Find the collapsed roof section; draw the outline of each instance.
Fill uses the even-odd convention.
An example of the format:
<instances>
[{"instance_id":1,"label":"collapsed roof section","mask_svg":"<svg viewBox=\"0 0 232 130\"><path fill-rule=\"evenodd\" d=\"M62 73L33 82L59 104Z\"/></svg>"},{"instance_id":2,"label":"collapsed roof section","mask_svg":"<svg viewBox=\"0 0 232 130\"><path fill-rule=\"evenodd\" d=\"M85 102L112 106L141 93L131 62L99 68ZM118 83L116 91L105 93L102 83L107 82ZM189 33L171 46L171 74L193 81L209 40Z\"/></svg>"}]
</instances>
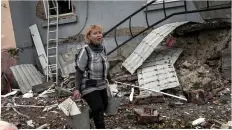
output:
<instances>
[{"instance_id":1,"label":"collapsed roof section","mask_svg":"<svg viewBox=\"0 0 232 130\"><path fill-rule=\"evenodd\" d=\"M142 41L136 48L128 58L124 61L122 65L132 74L140 67L143 63L152 53L155 49L164 39L164 38L176 28L184 24L188 23L188 21L184 21L186 22L179 22L168 24L166 24L154 30L142 40Z\"/></svg>"}]
</instances>

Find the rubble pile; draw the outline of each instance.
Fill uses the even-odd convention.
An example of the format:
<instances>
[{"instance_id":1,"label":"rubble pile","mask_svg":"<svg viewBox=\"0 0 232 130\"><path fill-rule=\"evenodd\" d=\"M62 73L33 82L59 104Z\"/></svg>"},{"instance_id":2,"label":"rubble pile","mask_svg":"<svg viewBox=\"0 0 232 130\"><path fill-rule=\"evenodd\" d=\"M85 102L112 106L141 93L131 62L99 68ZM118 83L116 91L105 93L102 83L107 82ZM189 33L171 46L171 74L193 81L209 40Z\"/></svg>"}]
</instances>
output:
<instances>
[{"instance_id":1,"label":"rubble pile","mask_svg":"<svg viewBox=\"0 0 232 130\"><path fill-rule=\"evenodd\" d=\"M12 123L16 125L18 128L23 129L33 129L38 128L42 126L47 129L52 128L61 128L59 129L67 128L71 128L70 119L57 107L59 103L60 103L66 99L64 98L37 98L33 97L29 98L24 98L20 96L16 96L18 97L13 97L1 98L1 114L2 120L4 120Z\"/></svg>"},{"instance_id":2,"label":"rubble pile","mask_svg":"<svg viewBox=\"0 0 232 130\"><path fill-rule=\"evenodd\" d=\"M172 47L184 49L177 55L171 57L176 62L170 63L176 72L179 82L179 86L163 90L153 92L148 90L144 90L134 86L139 86L138 78L137 74L131 74L122 66L123 60L116 63L111 67L110 72L113 80L118 82L124 82L121 84L116 84L110 85L108 92L111 109L105 113L106 128L113 129L120 129L168 128L231 128L231 80L222 76L223 71L222 58L221 52L229 47L231 33L229 29L221 29L219 30L207 31L176 37L175 43ZM15 89L6 95L2 95L1 102L1 116L3 120L13 123L20 129L36 128L53 129L66 129L73 128L75 121L71 116L84 112L78 107L87 106L83 100L77 101L73 101L70 97L74 88L73 83L73 76L65 78L58 87L51 82L45 82L43 75L38 72L32 65L22 65L20 70L33 70L26 67L29 66L36 72L37 77L30 76L26 79L19 75L15 75L21 89ZM186 101L164 95L164 93L181 96L179 98L186 98ZM90 121L90 128L94 128L93 121ZM39 82L35 83L33 78L39 78ZM18 71L20 67L13 68ZM166 62L159 62L167 65ZM153 59L151 57L147 59Z\"/></svg>"}]
</instances>

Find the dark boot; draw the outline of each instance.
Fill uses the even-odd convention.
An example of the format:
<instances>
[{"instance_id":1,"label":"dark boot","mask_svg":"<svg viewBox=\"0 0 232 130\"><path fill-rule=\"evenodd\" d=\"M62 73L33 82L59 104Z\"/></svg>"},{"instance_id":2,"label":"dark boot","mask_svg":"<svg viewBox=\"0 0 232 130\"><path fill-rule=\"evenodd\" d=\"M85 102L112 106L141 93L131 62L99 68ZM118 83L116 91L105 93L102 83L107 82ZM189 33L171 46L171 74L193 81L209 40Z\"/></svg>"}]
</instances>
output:
<instances>
[{"instance_id":1,"label":"dark boot","mask_svg":"<svg viewBox=\"0 0 232 130\"><path fill-rule=\"evenodd\" d=\"M105 125L104 121L100 122L94 122L95 124L96 129L105 129Z\"/></svg>"}]
</instances>

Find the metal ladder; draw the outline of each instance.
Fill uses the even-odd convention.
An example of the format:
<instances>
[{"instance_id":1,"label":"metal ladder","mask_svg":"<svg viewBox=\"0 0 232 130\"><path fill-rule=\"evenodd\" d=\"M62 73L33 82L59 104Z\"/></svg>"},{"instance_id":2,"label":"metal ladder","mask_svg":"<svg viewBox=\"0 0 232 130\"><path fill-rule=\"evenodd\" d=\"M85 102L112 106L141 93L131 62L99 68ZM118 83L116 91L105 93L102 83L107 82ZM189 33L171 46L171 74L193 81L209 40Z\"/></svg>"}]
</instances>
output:
<instances>
[{"instance_id":1,"label":"metal ladder","mask_svg":"<svg viewBox=\"0 0 232 130\"><path fill-rule=\"evenodd\" d=\"M50 0L47 0L47 9L48 13L47 17L48 21L47 32L47 69L47 82L49 79L49 77L51 77L55 76L56 80L55 83L58 84L58 52L58 23L59 9L57 0L52 0L53 6L54 7L50 8L49 1ZM54 18L56 18L57 19L53 21L55 22L50 22L51 14L50 15L50 10L55 10L56 12L56 16L51 17ZM55 63L54 64L50 64L49 61L50 58L54 58L55 59ZM55 29L51 30L50 31L50 26L54 26L55 24ZM54 46L49 45L52 44L49 42L55 42L55 46L53 45ZM53 36L50 34L54 34L55 32L55 38L50 37ZM51 55L52 50L55 50L55 53Z\"/></svg>"}]
</instances>

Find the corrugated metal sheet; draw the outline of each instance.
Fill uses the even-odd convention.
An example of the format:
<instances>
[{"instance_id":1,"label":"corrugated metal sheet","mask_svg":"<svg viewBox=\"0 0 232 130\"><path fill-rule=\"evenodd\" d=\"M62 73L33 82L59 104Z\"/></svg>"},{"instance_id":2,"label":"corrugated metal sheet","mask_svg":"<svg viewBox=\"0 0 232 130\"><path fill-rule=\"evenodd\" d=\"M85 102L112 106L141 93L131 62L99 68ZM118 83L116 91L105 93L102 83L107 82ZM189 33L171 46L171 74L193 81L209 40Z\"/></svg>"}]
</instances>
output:
<instances>
[{"instance_id":1,"label":"corrugated metal sheet","mask_svg":"<svg viewBox=\"0 0 232 130\"><path fill-rule=\"evenodd\" d=\"M149 35L145 37L142 41L137 47L131 55L126 59L122 65L132 74L134 73L136 69L142 65L145 60L149 57L161 41L163 41L163 39L177 27L186 23L188 22L177 22L175 23L167 24L160 27L152 31Z\"/></svg>"},{"instance_id":2,"label":"corrugated metal sheet","mask_svg":"<svg viewBox=\"0 0 232 130\"><path fill-rule=\"evenodd\" d=\"M58 60L59 64L62 74L63 77L65 77L69 76L70 73L75 73L75 54L77 54L81 48L81 46L77 46L77 47L70 48L67 52L61 53L58 54Z\"/></svg>"},{"instance_id":3,"label":"corrugated metal sheet","mask_svg":"<svg viewBox=\"0 0 232 130\"><path fill-rule=\"evenodd\" d=\"M42 79L43 79L44 76L33 66L35 65L29 64L21 64L23 65L18 65L11 67L10 68L13 73L14 76L19 86L22 93L26 93L30 90L32 90L32 86L37 85L43 83Z\"/></svg>"},{"instance_id":4,"label":"corrugated metal sheet","mask_svg":"<svg viewBox=\"0 0 232 130\"><path fill-rule=\"evenodd\" d=\"M161 49L154 51L151 55L143 64L137 71L139 84L142 87L160 91L168 88L171 88L179 86L179 82L176 74L175 69L173 65L183 50L180 48L174 48L168 49L162 48L164 49Z\"/></svg>"},{"instance_id":5,"label":"corrugated metal sheet","mask_svg":"<svg viewBox=\"0 0 232 130\"><path fill-rule=\"evenodd\" d=\"M138 77L139 85L142 87L156 90L157 91L169 88L173 88L174 87L179 86L179 82L173 65L167 60L163 62L167 62L166 64L156 65L150 67L144 68L138 70Z\"/></svg>"},{"instance_id":6,"label":"corrugated metal sheet","mask_svg":"<svg viewBox=\"0 0 232 130\"><path fill-rule=\"evenodd\" d=\"M169 62L173 64L174 64L181 53L182 53L183 49L179 48L171 48L161 47L163 48L158 48L154 50L154 52L149 56L150 57L145 60L147 61L144 61L142 66L138 67L141 68L143 68L151 66L154 66L156 64L165 64L165 60L170 60Z\"/></svg>"}]
</instances>

